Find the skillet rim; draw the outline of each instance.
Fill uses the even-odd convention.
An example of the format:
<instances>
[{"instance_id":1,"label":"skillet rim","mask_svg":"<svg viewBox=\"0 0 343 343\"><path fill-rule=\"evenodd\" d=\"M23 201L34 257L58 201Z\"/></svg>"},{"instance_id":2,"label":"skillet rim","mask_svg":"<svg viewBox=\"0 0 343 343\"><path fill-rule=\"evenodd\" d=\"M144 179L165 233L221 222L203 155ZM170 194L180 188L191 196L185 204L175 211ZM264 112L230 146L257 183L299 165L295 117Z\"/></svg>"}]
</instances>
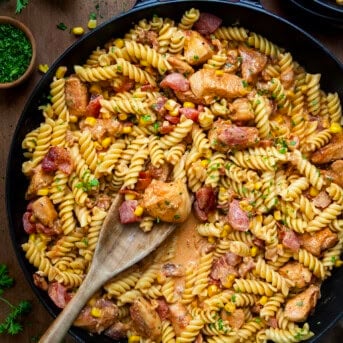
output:
<instances>
[{"instance_id":1,"label":"skillet rim","mask_svg":"<svg viewBox=\"0 0 343 343\"><path fill-rule=\"evenodd\" d=\"M49 70L36 85L27 100L17 123L12 139L8 156L6 171L6 210L11 240L14 248L17 259L26 278L38 299L52 316L56 317L59 311L50 299L46 299L46 294L33 284L31 269L27 267L28 263L17 241L13 224L13 218L11 214L11 204L9 200L12 176L11 175L11 165L15 159L14 152L16 144L16 139L23 124L25 119L30 118L29 110L33 105L33 101L38 95L42 96L42 93L50 82L59 64L83 43L95 36L108 25L126 17L133 17L138 13L148 9L166 5L170 5L174 1L150 1L141 3L127 12L111 17L100 25L94 30L88 33L75 42L64 51L54 62ZM230 2L223 0L208 1L204 0L191 1L187 0L181 0L177 2L186 4L193 3L205 4L212 3L211 5L218 3L229 6L235 6L248 9L259 12L268 17L272 17L283 25L291 27L294 30L303 35L308 42L315 45L319 49L330 59L335 62L343 73L343 65L332 52L316 39L301 28L293 23L266 10L247 0L240 2ZM308 340L307 342L314 342L321 337L343 317L343 312L341 311L332 323L315 336L315 339ZM90 336L83 330L73 327L68 331L77 341L84 342L79 335L83 335Z\"/></svg>"}]
</instances>

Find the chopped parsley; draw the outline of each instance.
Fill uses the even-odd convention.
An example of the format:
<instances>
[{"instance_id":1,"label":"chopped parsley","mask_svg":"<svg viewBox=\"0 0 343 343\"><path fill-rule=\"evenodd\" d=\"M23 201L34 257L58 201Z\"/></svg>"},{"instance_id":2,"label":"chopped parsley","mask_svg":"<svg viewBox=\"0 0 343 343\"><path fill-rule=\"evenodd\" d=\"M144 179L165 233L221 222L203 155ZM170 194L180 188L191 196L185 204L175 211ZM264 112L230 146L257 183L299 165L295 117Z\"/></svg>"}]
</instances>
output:
<instances>
[{"instance_id":1,"label":"chopped parsley","mask_svg":"<svg viewBox=\"0 0 343 343\"><path fill-rule=\"evenodd\" d=\"M176 220L180 219L180 215L179 214L175 214L174 217L175 221Z\"/></svg>"},{"instance_id":2,"label":"chopped parsley","mask_svg":"<svg viewBox=\"0 0 343 343\"><path fill-rule=\"evenodd\" d=\"M194 55L193 58L196 62L197 61L199 60L199 56L198 55Z\"/></svg>"},{"instance_id":3,"label":"chopped parsley","mask_svg":"<svg viewBox=\"0 0 343 343\"><path fill-rule=\"evenodd\" d=\"M61 22L55 26L60 30L64 31L68 28L67 27L63 22Z\"/></svg>"}]
</instances>

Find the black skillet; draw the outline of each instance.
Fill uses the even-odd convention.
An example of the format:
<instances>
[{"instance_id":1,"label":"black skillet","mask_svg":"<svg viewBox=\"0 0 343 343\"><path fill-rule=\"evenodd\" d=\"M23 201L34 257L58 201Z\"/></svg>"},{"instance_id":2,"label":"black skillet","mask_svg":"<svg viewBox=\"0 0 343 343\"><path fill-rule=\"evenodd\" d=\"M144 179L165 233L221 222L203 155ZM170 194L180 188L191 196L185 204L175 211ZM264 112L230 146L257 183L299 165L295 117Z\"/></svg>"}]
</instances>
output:
<instances>
[{"instance_id":1,"label":"black skillet","mask_svg":"<svg viewBox=\"0 0 343 343\"><path fill-rule=\"evenodd\" d=\"M321 86L327 93L337 91L343 101L343 66L325 47L301 29L289 22L265 11L257 1L243 0L239 2L219 1L164 1L150 0L140 2L130 11L107 21L72 45L52 66L36 87L29 99L19 120L14 134L8 158L6 181L6 203L11 237L18 260L29 283L40 300L52 316L56 316L59 311L45 292L34 286L32 279L32 275L35 270L27 261L21 248L21 244L27 240L27 236L24 232L21 219L27 204L23 197L29 183L20 170L24 160L21 147L21 143L27 132L38 126L43 119L37 106L46 103L49 92L49 85L58 66L65 65L71 71L73 65L82 63L95 48L102 45L112 37L119 37L129 30L132 24L144 18L151 18L153 14L179 20L184 12L192 7L215 14L223 19L223 24L227 26L237 24L266 37L273 42L291 52L295 60L305 67L309 73L322 73ZM322 339L329 329L336 325L343 314L343 268L333 271L333 276L323 283L322 290L322 296L313 315L309 318L309 322L316 335L308 342L318 342ZM77 328L73 328L68 332L79 342L95 342L99 343L112 342L109 338L101 336L91 336L86 332Z\"/></svg>"}]
</instances>

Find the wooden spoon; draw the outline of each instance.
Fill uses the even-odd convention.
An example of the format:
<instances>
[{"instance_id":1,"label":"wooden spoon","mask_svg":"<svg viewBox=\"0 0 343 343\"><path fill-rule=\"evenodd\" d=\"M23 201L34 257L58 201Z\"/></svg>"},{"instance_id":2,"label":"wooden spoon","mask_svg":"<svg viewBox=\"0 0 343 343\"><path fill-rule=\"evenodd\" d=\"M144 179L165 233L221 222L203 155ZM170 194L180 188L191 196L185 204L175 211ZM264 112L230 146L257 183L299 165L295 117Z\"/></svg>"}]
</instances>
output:
<instances>
[{"instance_id":1,"label":"wooden spoon","mask_svg":"<svg viewBox=\"0 0 343 343\"><path fill-rule=\"evenodd\" d=\"M43 336L39 340L40 343L60 342L66 334L75 319L90 297L107 281L122 271L138 262L159 246L175 229L179 225L167 223L156 224L150 232L146 233L140 229L137 223L122 225L119 220L119 207L123 200L123 195L117 195L110 208L107 216L103 224L97 245L90 268L84 280L75 295L50 326Z\"/></svg>"}]
</instances>

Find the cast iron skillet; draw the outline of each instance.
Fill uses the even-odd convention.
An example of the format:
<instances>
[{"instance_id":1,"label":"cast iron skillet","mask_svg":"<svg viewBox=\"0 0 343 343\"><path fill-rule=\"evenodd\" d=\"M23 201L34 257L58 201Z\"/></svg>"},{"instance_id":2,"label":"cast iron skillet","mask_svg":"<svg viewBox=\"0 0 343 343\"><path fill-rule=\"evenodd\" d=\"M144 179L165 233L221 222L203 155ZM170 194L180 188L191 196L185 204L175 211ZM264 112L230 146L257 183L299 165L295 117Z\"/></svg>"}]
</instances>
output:
<instances>
[{"instance_id":1,"label":"cast iron skillet","mask_svg":"<svg viewBox=\"0 0 343 343\"><path fill-rule=\"evenodd\" d=\"M73 70L73 65L83 63L87 57L97 46L101 46L112 37L120 37L131 27L132 23L144 18L151 18L153 14L179 20L184 12L192 7L218 15L224 20L224 25L238 24L248 29L264 36L276 44L291 52L295 60L305 67L309 73L322 73L321 86L326 92L337 91L343 101L343 66L330 52L317 41L305 32L289 22L263 10L257 1L244 1L231 3L227 1L182 1L173 2L169 1L159 2L155 0L142 1L131 11L109 20L71 46L52 66L36 87L28 101L20 118L14 134L8 159L6 179L6 200L11 238L21 267L30 285L41 301L52 316L56 316L59 310L45 293L33 285L32 274L35 270L26 260L20 245L27 240L27 236L24 232L21 219L27 204L23 197L29 183L21 171L21 166L24 160L21 143L26 133L39 125L43 118L38 110L38 106L46 103L49 92L49 85L58 66L63 65L67 66L69 71ZM316 335L310 342L318 342L320 337L342 317L343 299L342 287L343 283L343 268L334 271L333 276L322 285L322 297L318 304L314 315L309 318L310 325ZM70 333L79 342L111 342L109 338L97 336L93 337L86 332L77 328L71 328Z\"/></svg>"}]
</instances>

